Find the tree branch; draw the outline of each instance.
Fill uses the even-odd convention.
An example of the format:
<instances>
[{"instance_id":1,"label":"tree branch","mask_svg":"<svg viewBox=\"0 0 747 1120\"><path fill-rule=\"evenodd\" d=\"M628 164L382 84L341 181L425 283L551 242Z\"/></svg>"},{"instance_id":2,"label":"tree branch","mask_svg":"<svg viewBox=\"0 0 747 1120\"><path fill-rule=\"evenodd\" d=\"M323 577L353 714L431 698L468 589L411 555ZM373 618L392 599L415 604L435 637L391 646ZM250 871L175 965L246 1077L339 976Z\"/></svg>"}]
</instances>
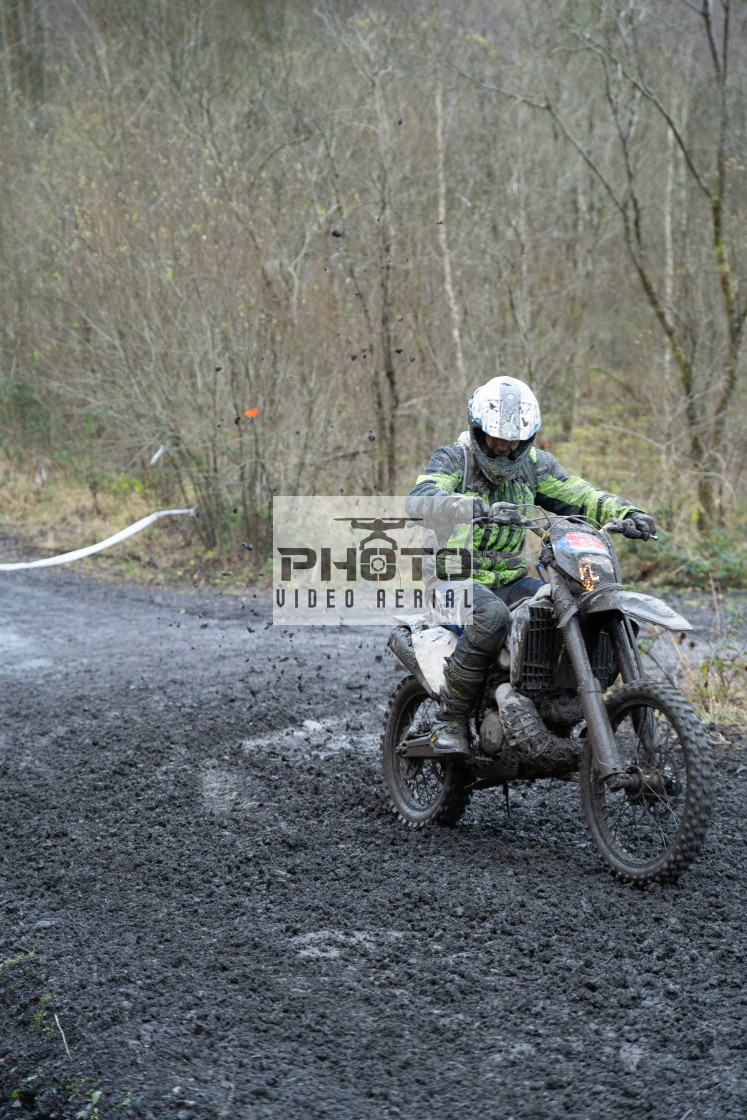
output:
<instances>
[{"instance_id":1,"label":"tree branch","mask_svg":"<svg viewBox=\"0 0 747 1120\"><path fill-rule=\"evenodd\" d=\"M571 33L593 53L600 57L604 57L616 67L638 91L643 96L653 105L664 119L671 130L683 154L687 166L701 191L709 197L711 193L696 167L692 156L681 133L669 112L662 103L655 91L632 71L604 44L593 38L589 32L584 32L572 25L569 25Z\"/></svg>"},{"instance_id":2,"label":"tree branch","mask_svg":"<svg viewBox=\"0 0 747 1120\"><path fill-rule=\"evenodd\" d=\"M442 87L440 79L436 86L435 97L438 198L438 236L442 257L444 277L444 284L451 320L451 331L454 344L456 363L460 386L466 387L466 375L464 365L459 322L459 314L452 282L451 263L446 228L446 198L445 151L442 94Z\"/></svg>"},{"instance_id":3,"label":"tree branch","mask_svg":"<svg viewBox=\"0 0 747 1120\"><path fill-rule=\"evenodd\" d=\"M715 72L718 80L720 80L721 74L721 69L714 38L709 0L702 0L702 7L698 10L705 23L707 40Z\"/></svg>"},{"instance_id":4,"label":"tree branch","mask_svg":"<svg viewBox=\"0 0 747 1120\"><path fill-rule=\"evenodd\" d=\"M541 101L492 85L465 72L447 60L447 64L463 77L475 85L536 109L547 111L553 119L566 138L576 150L607 192L617 209L622 211L623 207L613 188L601 170L595 163L580 143L569 130L548 99Z\"/></svg>"}]
</instances>

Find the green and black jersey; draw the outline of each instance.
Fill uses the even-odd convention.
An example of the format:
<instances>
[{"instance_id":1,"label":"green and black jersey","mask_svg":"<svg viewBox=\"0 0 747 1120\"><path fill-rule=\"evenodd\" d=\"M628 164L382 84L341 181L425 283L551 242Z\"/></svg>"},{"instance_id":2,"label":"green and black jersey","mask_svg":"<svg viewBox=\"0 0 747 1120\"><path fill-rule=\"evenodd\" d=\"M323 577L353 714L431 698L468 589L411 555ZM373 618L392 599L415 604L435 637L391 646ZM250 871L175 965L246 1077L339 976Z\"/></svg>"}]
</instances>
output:
<instances>
[{"instance_id":1,"label":"green and black jersey","mask_svg":"<svg viewBox=\"0 0 747 1120\"><path fill-rule=\"evenodd\" d=\"M411 516L423 517L426 523L439 528L438 536L450 548L472 548L474 556L474 579L490 589L501 587L527 575L530 563L522 554L527 530L518 526L473 526L469 524L453 525L452 509L455 494L482 498L488 507L495 502L514 503L526 517L534 504L556 515L582 514L601 524L611 517L624 517L637 507L624 499L598 489L579 477L570 475L550 452L531 448L515 478L493 485L480 470L473 454L459 441L455 444L438 448L430 458L425 474L419 476L407 499L406 507Z\"/></svg>"}]
</instances>

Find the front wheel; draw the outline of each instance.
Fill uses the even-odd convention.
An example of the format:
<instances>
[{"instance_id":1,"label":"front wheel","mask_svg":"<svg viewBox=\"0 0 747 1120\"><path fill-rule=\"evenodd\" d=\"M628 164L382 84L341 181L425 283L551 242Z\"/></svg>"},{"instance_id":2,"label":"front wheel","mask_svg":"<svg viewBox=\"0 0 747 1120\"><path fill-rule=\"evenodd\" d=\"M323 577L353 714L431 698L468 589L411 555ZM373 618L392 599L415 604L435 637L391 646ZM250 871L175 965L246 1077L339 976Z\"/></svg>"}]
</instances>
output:
<instances>
[{"instance_id":1,"label":"front wheel","mask_svg":"<svg viewBox=\"0 0 747 1120\"><path fill-rule=\"evenodd\" d=\"M611 870L623 880L642 885L656 881L674 881L692 862L702 848L713 802L713 769L705 729L693 709L676 689L662 682L643 679L621 686L606 704L624 771L637 777L638 787L634 790L611 790L595 770L590 741L585 742L579 773L583 812L594 843Z\"/></svg>"},{"instance_id":2,"label":"front wheel","mask_svg":"<svg viewBox=\"0 0 747 1120\"><path fill-rule=\"evenodd\" d=\"M471 798L471 792L466 786L470 776L459 759L406 757L397 750L408 735L425 735L432 727L436 714L436 703L415 678L409 675L401 681L391 698L381 741L383 774L390 807L402 822L413 828L420 829L432 824L453 825L462 817Z\"/></svg>"}]
</instances>

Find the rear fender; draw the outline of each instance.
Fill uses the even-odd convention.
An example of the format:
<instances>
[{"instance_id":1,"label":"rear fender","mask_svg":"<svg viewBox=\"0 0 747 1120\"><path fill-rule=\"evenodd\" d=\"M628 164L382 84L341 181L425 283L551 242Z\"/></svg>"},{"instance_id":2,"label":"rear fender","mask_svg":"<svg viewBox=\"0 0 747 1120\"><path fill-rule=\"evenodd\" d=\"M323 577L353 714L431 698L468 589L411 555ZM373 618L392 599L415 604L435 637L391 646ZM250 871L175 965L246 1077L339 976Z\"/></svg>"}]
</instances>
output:
<instances>
[{"instance_id":1,"label":"rear fender","mask_svg":"<svg viewBox=\"0 0 747 1120\"><path fill-rule=\"evenodd\" d=\"M454 633L440 626L420 629L412 631L406 624L392 631L387 644L400 661L432 697L438 699L444 680L445 660L453 651L458 639Z\"/></svg>"},{"instance_id":2,"label":"rear fender","mask_svg":"<svg viewBox=\"0 0 747 1120\"><path fill-rule=\"evenodd\" d=\"M437 626L422 630L412 635L412 645L420 671L432 695L438 697L444 684L445 662L455 649L458 639L457 635L441 626Z\"/></svg>"}]
</instances>

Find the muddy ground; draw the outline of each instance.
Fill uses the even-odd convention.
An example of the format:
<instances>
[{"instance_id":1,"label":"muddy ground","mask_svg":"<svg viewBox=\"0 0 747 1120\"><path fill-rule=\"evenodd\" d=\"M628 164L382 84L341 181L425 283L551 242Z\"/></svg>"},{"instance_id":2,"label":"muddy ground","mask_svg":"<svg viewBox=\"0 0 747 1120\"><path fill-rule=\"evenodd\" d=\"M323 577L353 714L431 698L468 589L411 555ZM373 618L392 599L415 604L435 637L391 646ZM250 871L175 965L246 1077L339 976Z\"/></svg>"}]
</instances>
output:
<instances>
[{"instance_id":1,"label":"muddy ground","mask_svg":"<svg viewBox=\"0 0 747 1120\"><path fill-rule=\"evenodd\" d=\"M381 632L268 628L269 605L257 600L95 583L69 571L4 576L0 588L0 1117L282 1120L487 1117L497 1120L650 1116L656 1120L727 1120L747 1113L746 861L747 751L738 736L716 742L720 797L704 854L678 886L640 891L618 885L604 869L583 830L575 785L545 784L512 793L509 816L500 791L481 793L457 828L412 835L388 813L379 783L378 736L387 696L399 678Z\"/></svg>"}]
</instances>

